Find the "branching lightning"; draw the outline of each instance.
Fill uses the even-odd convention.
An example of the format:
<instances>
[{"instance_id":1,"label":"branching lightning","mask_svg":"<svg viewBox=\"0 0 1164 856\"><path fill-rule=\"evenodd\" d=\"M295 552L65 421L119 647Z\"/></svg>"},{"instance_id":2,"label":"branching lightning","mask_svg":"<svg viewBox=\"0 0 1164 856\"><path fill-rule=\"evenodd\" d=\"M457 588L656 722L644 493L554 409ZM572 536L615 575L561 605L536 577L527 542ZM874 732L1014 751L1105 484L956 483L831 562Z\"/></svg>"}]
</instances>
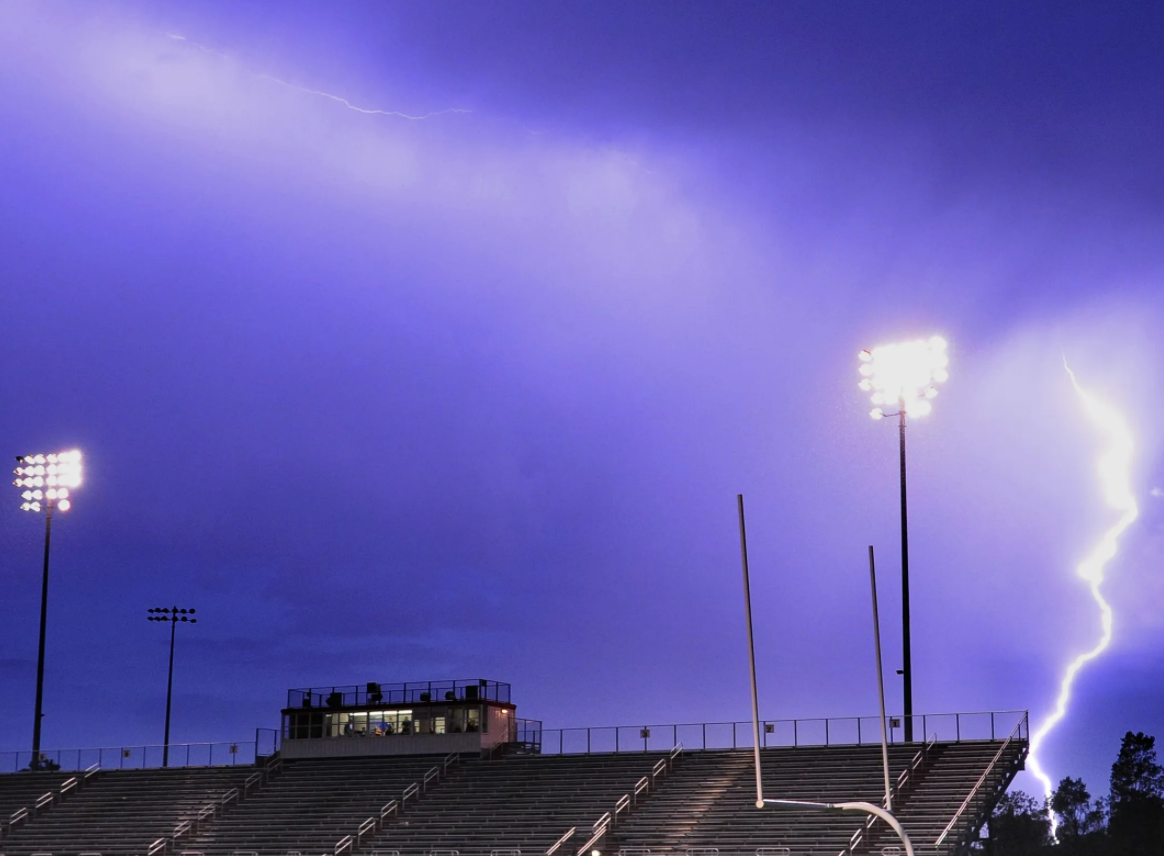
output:
<instances>
[{"instance_id":1,"label":"branching lightning","mask_svg":"<svg viewBox=\"0 0 1164 856\"><path fill-rule=\"evenodd\" d=\"M368 115L380 115L412 120L421 120L446 114L471 113L471 110L463 108L449 108L417 115L408 114L400 111L387 110L361 107L338 95L297 85L268 74L255 73L254 76L302 93L325 98L336 102L353 111ZM168 38L194 47L206 53L229 59L226 54L190 40L179 34L167 33Z\"/></svg>"},{"instance_id":2,"label":"branching lightning","mask_svg":"<svg viewBox=\"0 0 1164 856\"><path fill-rule=\"evenodd\" d=\"M1087 584L1099 610L1101 629L1100 638L1093 648L1077 656L1068 666L1061 680L1059 693L1053 711L1031 736L1028 763L1032 773L1041 781L1048 800L1054 791L1052 781L1038 760L1039 752L1044 741L1066 714L1075 678L1084 665L1100 656L1107 648L1112 638L1113 616L1111 607L1101 592L1106 565L1116 555L1120 536L1138 517L1138 507L1132 491L1131 476L1133 441L1127 423L1117 411L1099 400L1081 386L1064 358L1064 365L1089 417L1100 426L1109 439L1109 444L1098 460L1098 472L1105 500L1109 506L1121 512L1119 519L1104 533L1096 546L1077 567L1077 573ZM1057 820L1048 807L1052 836L1057 838Z\"/></svg>"}]
</instances>

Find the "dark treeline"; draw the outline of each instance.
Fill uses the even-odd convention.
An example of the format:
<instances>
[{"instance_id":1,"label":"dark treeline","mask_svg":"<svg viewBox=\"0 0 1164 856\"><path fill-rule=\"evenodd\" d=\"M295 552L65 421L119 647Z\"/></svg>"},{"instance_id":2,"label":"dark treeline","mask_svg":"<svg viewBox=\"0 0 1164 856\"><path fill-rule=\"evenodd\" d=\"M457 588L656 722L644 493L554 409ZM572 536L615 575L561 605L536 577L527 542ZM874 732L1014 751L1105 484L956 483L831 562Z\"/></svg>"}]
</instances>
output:
<instances>
[{"instance_id":1,"label":"dark treeline","mask_svg":"<svg viewBox=\"0 0 1164 856\"><path fill-rule=\"evenodd\" d=\"M1008 792L999 800L974 852L994 856L1162 856L1164 852L1164 772L1157 760L1154 737L1129 731L1123 738L1117 759L1112 765L1108 795L1093 798L1082 779L1063 778L1049 800L1039 800L1021 791ZM1052 838L1049 811L1057 818L1057 841Z\"/></svg>"}]
</instances>

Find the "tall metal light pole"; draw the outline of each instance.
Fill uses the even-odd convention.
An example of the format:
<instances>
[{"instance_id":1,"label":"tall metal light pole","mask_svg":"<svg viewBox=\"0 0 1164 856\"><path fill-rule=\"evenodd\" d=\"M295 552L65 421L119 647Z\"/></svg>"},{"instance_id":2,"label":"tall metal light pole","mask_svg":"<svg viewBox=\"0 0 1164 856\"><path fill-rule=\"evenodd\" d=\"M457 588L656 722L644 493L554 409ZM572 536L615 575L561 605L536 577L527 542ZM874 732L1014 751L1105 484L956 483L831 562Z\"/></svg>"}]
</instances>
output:
<instances>
[{"instance_id":1,"label":"tall metal light pole","mask_svg":"<svg viewBox=\"0 0 1164 856\"><path fill-rule=\"evenodd\" d=\"M913 740L912 670L911 664L906 462L906 416L921 417L932 411L931 400L939 393L934 384L948 380L948 365L947 342L936 336L926 340L918 340L860 351L860 388L871 393L871 400L876 406L870 414L876 421L888 416L899 416L899 434L902 578L904 734L907 743ZM884 405L897 406L897 413L885 413Z\"/></svg>"},{"instance_id":2,"label":"tall metal light pole","mask_svg":"<svg viewBox=\"0 0 1164 856\"><path fill-rule=\"evenodd\" d=\"M72 450L61 453L17 456L14 485L21 489L22 510L34 512L45 511L45 531L34 722L30 769L39 769L41 765L40 755L45 649L46 638L51 526L54 509L65 513L71 507L70 492L81 484L82 463L80 451Z\"/></svg>"},{"instance_id":3,"label":"tall metal light pole","mask_svg":"<svg viewBox=\"0 0 1164 856\"><path fill-rule=\"evenodd\" d=\"M192 617L196 610L192 608L188 609L175 606L171 608L149 608L147 620L152 621L167 621L171 623L171 635L170 644L164 738L163 761L163 767L168 767L168 753L170 741L170 727L173 671L176 625L181 622L197 623L197 619Z\"/></svg>"}]
</instances>

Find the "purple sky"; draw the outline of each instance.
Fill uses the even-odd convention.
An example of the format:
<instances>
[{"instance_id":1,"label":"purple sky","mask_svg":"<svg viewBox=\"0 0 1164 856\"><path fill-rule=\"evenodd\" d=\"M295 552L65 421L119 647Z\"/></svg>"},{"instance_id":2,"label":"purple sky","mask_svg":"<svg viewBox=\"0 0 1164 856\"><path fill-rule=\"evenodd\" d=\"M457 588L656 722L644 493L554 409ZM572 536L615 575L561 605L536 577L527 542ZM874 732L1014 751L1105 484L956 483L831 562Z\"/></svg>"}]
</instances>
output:
<instances>
[{"instance_id":1,"label":"purple sky","mask_svg":"<svg viewBox=\"0 0 1164 856\"><path fill-rule=\"evenodd\" d=\"M275 726L286 687L477 675L512 682L520 714L561 726L746 719L749 709L734 495L748 499L762 712L768 718L875 713L865 546L879 549L888 693L899 707L900 624L896 430L873 422L855 381L859 348L939 331L951 341L952 375L931 416L910 428L911 550L916 711L1050 709L1061 667L1099 634L1096 610L1072 570L1117 515L1103 504L1094 468L1105 438L1088 421L1061 363L1065 352L1083 385L1125 412L1137 440L1136 487L1142 510L1109 574L1117 630L1111 653L1082 674L1077 701L1043 757L1052 776L1081 775L1100 793L1125 729L1164 735L1162 505L1160 371L1164 260L1164 58L1159 4L793 3L31 3L0 0L0 284L8 301L0 437L7 454L82 447L88 481L55 530L44 728L45 747L159 742L164 704L167 634L144 619L150 605L195 605L202 621L179 631L173 740L243 739L257 726ZM0 643L0 751L30 745L42 528L11 492L0 519L4 588Z\"/></svg>"}]
</instances>

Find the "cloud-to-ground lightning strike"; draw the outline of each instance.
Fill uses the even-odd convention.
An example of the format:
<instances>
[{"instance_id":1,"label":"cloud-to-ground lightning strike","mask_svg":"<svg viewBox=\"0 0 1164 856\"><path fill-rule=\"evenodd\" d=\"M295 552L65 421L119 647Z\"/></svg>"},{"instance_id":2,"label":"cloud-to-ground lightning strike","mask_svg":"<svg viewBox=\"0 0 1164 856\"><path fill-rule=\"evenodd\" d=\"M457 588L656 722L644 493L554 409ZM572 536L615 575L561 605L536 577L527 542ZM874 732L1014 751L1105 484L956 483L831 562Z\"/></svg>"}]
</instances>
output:
<instances>
[{"instance_id":1,"label":"cloud-to-ground lightning strike","mask_svg":"<svg viewBox=\"0 0 1164 856\"><path fill-rule=\"evenodd\" d=\"M1087 584L1100 612L1101 630L1100 638L1094 647L1076 657L1068 666L1062 678L1054 710L1031 736L1028 763L1032 773L1040 780L1049 799L1054 789L1051 779L1039 762L1039 751L1045 739L1066 714L1075 678L1082 667L1103 653L1112 639L1113 612L1101 591L1106 564L1117 554L1119 538L1138 516L1138 507L1132 490L1131 475L1133 444L1131 433L1123 416L1083 388L1064 359L1064 365L1089 417L1100 426L1109 438L1109 445L1099 458L1097 467L1106 503L1122 513L1116 523L1106 530L1095 548L1077 567L1077 573ZM1057 821L1048 807L1052 836L1057 838Z\"/></svg>"},{"instance_id":2,"label":"cloud-to-ground lightning strike","mask_svg":"<svg viewBox=\"0 0 1164 856\"><path fill-rule=\"evenodd\" d=\"M408 120L420 120L451 113L471 113L471 110L463 108L449 108L418 115L413 115L397 111L361 107L338 95L297 85L265 73L255 73L255 77L275 83L302 93L326 98L341 104L349 109L363 114L391 116ZM170 39L188 44L210 54L229 59L226 54L207 47L178 34L166 33Z\"/></svg>"}]
</instances>

